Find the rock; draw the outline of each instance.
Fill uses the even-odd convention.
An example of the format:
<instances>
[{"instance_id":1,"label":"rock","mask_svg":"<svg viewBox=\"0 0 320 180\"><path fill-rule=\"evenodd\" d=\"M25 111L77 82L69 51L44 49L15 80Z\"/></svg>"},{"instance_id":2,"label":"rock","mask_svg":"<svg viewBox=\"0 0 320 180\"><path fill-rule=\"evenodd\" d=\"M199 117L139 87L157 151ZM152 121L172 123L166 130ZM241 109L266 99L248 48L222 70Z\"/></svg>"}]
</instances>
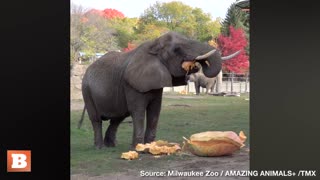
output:
<instances>
[{"instance_id":1,"label":"rock","mask_svg":"<svg viewBox=\"0 0 320 180\"><path fill-rule=\"evenodd\" d=\"M81 92L82 86L82 79L84 74L86 70L89 65L83 65L75 63L71 71L70 82L70 91L71 95L70 96L71 100L77 100L82 99L82 90Z\"/></svg>"}]
</instances>

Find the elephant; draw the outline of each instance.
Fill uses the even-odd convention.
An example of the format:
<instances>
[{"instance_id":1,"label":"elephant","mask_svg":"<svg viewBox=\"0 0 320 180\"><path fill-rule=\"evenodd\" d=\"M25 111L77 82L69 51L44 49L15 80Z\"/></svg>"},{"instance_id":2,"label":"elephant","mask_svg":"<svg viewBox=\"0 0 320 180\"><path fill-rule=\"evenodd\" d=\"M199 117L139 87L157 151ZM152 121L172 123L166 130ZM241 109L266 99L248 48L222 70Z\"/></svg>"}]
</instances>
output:
<instances>
[{"instance_id":1,"label":"elephant","mask_svg":"<svg viewBox=\"0 0 320 180\"><path fill-rule=\"evenodd\" d=\"M199 95L200 93L200 87L205 88L206 88L206 94L210 93L209 92L209 90L212 94L214 91L214 87L216 87L216 91L220 90L219 89L218 85L219 77L217 76L222 76L222 72L220 70L220 73L215 77L210 78L205 76L202 71L201 69L201 65L198 65L199 69L200 69L197 73L193 73L187 76L187 80L189 80L189 82L194 82L194 86L196 91L196 95Z\"/></svg>"},{"instance_id":2,"label":"elephant","mask_svg":"<svg viewBox=\"0 0 320 180\"><path fill-rule=\"evenodd\" d=\"M206 88L206 93L207 95L210 89L211 94L212 92L213 94L214 89L217 79L216 77L211 78L207 77L200 71L199 72L191 74L187 76L187 80L191 81L189 82L194 82L196 93L196 95L199 95L200 91L200 87L205 88Z\"/></svg>"},{"instance_id":3,"label":"elephant","mask_svg":"<svg viewBox=\"0 0 320 180\"><path fill-rule=\"evenodd\" d=\"M198 62L202 65L204 75L208 77L214 77L221 71L221 61L224 59L229 59L237 55L240 51L222 58L220 52L207 44L190 39L176 32L168 32L157 38L143 43L134 49L128 52L109 52L104 55L91 64L87 69L83 77L82 84L82 92L84 103L94 131L94 146L98 149L105 147L112 147L116 146L116 135L118 127L125 118L130 116L132 117L133 129L131 148L133 148L139 143L149 143L155 140L156 136L157 126L161 109L163 88L168 87L179 86L187 84L186 78L187 74L196 73L199 69L195 67L191 70L186 70L181 66L185 62ZM102 129L102 121L111 120L103 138ZM146 129L144 133L145 119L146 115Z\"/></svg>"}]
</instances>

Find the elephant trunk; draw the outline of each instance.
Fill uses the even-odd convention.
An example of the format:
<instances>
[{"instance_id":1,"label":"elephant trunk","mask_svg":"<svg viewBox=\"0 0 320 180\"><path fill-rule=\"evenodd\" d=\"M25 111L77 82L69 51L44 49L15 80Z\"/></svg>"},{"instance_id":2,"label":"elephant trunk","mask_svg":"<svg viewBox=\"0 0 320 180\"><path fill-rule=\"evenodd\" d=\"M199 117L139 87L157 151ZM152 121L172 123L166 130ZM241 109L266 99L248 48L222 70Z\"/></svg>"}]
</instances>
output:
<instances>
[{"instance_id":1,"label":"elephant trunk","mask_svg":"<svg viewBox=\"0 0 320 180\"><path fill-rule=\"evenodd\" d=\"M222 66L221 62L222 63L220 55L220 54L216 52L218 51L215 49L212 50L202 55L196 57L195 60L201 64L203 73L205 76L210 78L215 77L221 70Z\"/></svg>"},{"instance_id":2,"label":"elephant trunk","mask_svg":"<svg viewBox=\"0 0 320 180\"><path fill-rule=\"evenodd\" d=\"M218 54L216 49L214 49L203 55L201 55L195 58L195 60L199 62L203 68L204 69L202 69L205 76L210 78L215 77L218 75L221 70L222 66L222 61L231 59L239 54L240 54L241 50L238 51L228 56L222 57L221 57L219 52Z\"/></svg>"},{"instance_id":3,"label":"elephant trunk","mask_svg":"<svg viewBox=\"0 0 320 180\"><path fill-rule=\"evenodd\" d=\"M221 70L222 66L220 57L210 56L210 57L203 61L199 61L200 65L201 63L203 73L206 77L211 78L217 76L218 74Z\"/></svg>"}]
</instances>

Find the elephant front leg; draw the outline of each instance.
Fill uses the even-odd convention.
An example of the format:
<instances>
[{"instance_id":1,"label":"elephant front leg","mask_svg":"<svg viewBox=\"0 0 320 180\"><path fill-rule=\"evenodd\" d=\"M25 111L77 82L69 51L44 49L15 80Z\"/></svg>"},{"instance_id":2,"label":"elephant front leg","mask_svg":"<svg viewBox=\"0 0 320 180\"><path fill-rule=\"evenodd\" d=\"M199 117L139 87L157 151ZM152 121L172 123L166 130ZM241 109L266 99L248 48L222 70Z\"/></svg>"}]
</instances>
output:
<instances>
[{"instance_id":1,"label":"elephant front leg","mask_svg":"<svg viewBox=\"0 0 320 180\"><path fill-rule=\"evenodd\" d=\"M118 127L120 124L124 119L125 118L119 118L117 119L112 119L110 120L110 124L105 134L104 143L105 146L110 147L115 147L116 143L116 135Z\"/></svg>"},{"instance_id":2,"label":"elephant front leg","mask_svg":"<svg viewBox=\"0 0 320 180\"><path fill-rule=\"evenodd\" d=\"M147 108L147 125L145 134L144 143L149 143L155 140L157 127L158 122L161 108L161 98L159 99L157 99L150 103L148 107Z\"/></svg>"},{"instance_id":3,"label":"elephant front leg","mask_svg":"<svg viewBox=\"0 0 320 180\"><path fill-rule=\"evenodd\" d=\"M138 143L143 143L144 141L144 123L145 113L145 109L141 110L137 112L134 112L132 115L134 129L133 130L133 134L131 148L134 149Z\"/></svg>"},{"instance_id":4,"label":"elephant front leg","mask_svg":"<svg viewBox=\"0 0 320 180\"><path fill-rule=\"evenodd\" d=\"M102 128L102 121L97 120L99 121L92 120L91 122L93 127L94 133L94 144L97 149L101 149L103 146Z\"/></svg>"},{"instance_id":5,"label":"elephant front leg","mask_svg":"<svg viewBox=\"0 0 320 180\"><path fill-rule=\"evenodd\" d=\"M214 89L216 85L217 87L217 82L216 77L213 81L211 88L211 93L214 93ZM216 86L216 90L217 92L217 88Z\"/></svg>"},{"instance_id":6,"label":"elephant front leg","mask_svg":"<svg viewBox=\"0 0 320 180\"><path fill-rule=\"evenodd\" d=\"M201 94L200 93L200 85L197 83L195 83L196 96L197 95Z\"/></svg>"},{"instance_id":7,"label":"elephant front leg","mask_svg":"<svg viewBox=\"0 0 320 180\"><path fill-rule=\"evenodd\" d=\"M205 94L208 94L209 90L209 85L208 87L207 85Z\"/></svg>"}]
</instances>

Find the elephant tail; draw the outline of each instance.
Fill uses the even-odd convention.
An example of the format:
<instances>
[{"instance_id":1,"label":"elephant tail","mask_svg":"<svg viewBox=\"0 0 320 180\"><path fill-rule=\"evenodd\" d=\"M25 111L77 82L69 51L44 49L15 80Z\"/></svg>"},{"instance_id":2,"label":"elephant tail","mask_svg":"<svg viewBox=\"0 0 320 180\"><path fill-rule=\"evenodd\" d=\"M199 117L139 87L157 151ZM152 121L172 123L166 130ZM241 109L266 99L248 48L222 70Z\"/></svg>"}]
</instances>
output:
<instances>
[{"instance_id":1,"label":"elephant tail","mask_svg":"<svg viewBox=\"0 0 320 180\"><path fill-rule=\"evenodd\" d=\"M85 104L84 106L83 111L80 119L78 123L78 129L80 129L82 125L85 113L86 108Z\"/></svg>"}]
</instances>

